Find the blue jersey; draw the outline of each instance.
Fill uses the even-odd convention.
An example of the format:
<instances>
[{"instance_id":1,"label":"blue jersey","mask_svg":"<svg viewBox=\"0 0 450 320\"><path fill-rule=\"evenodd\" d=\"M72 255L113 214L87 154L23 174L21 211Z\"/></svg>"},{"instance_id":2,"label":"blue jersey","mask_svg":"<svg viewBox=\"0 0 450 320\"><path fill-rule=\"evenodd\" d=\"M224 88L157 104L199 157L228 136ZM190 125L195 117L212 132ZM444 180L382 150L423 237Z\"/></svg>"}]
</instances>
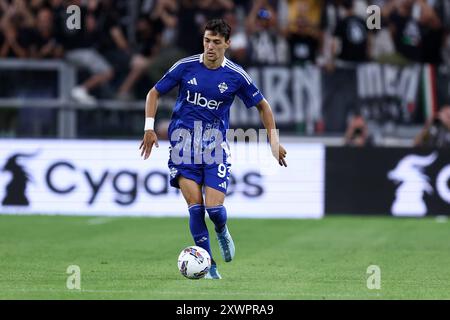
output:
<instances>
[{"instance_id":1,"label":"blue jersey","mask_svg":"<svg viewBox=\"0 0 450 320\"><path fill-rule=\"evenodd\" d=\"M174 130L178 128L194 129L194 121L202 121L202 128L212 128L220 130L226 138L226 131L229 127L229 110L236 95L243 101L247 108L257 105L264 97L255 85L249 75L238 65L226 58L218 69L208 69L203 62L203 53L179 60L167 72L155 85L157 91L162 95L179 85L179 92L169 128L169 138Z\"/></svg>"}]
</instances>

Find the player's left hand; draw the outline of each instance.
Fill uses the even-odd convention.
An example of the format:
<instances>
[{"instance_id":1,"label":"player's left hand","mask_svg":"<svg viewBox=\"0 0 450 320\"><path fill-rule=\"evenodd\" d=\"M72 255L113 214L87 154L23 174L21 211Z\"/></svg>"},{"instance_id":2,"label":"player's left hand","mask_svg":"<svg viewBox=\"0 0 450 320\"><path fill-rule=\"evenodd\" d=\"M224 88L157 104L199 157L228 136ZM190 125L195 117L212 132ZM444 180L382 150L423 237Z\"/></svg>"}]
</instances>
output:
<instances>
[{"instance_id":1,"label":"player's left hand","mask_svg":"<svg viewBox=\"0 0 450 320\"><path fill-rule=\"evenodd\" d=\"M154 144L157 148L159 147L158 140L157 136L154 130L149 130L145 131L144 137L141 144L139 148L141 151L141 157L144 156L144 160L148 159L150 155L153 146Z\"/></svg>"},{"instance_id":2,"label":"player's left hand","mask_svg":"<svg viewBox=\"0 0 450 320\"><path fill-rule=\"evenodd\" d=\"M284 147L280 144L276 144L276 145L271 147L273 156L277 159L280 166L282 166L287 167L287 163L285 157L286 159L287 152Z\"/></svg>"}]
</instances>

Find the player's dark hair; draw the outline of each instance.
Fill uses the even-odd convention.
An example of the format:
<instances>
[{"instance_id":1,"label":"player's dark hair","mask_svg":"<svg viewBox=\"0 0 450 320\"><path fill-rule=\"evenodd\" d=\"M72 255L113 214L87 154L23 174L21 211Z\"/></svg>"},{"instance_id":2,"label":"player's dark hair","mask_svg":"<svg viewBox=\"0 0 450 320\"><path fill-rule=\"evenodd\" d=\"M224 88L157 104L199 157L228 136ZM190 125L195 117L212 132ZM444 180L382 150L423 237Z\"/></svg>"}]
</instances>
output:
<instances>
[{"instance_id":1,"label":"player's dark hair","mask_svg":"<svg viewBox=\"0 0 450 320\"><path fill-rule=\"evenodd\" d=\"M211 31L214 35L219 34L219 35L224 37L226 42L227 41L228 41L230 37L231 31L231 27L222 19L212 19L207 22L205 27L205 31Z\"/></svg>"}]
</instances>

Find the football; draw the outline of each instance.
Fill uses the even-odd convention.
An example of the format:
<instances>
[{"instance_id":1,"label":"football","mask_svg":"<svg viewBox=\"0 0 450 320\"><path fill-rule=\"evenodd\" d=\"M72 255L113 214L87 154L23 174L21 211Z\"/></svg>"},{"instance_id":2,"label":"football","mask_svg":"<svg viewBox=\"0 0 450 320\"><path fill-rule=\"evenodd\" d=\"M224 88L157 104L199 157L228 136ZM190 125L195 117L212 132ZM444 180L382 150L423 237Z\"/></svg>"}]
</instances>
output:
<instances>
[{"instance_id":1,"label":"football","mask_svg":"<svg viewBox=\"0 0 450 320\"><path fill-rule=\"evenodd\" d=\"M211 266L211 260L210 256L208 252L202 248L197 246L189 246L182 250L178 258L178 268L181 274L187 278L192 279L200 279L204 277L208 272Z\"/></svg>"}]
</instances>

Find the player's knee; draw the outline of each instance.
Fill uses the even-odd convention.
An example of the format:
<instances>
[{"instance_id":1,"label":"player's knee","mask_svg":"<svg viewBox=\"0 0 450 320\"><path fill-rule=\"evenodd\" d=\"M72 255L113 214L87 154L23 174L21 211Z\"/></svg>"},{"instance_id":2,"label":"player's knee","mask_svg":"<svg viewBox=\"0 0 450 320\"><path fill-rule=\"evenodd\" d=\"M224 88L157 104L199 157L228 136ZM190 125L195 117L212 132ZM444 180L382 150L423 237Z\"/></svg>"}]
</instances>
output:
<instances>
[{"instance_id":1,"label":"player's knee","mask_svg":"<svg viewBox=\"0 0 450 320\"><path fill-rule=\"evenodd\" d=\"M203 199L201 196L195 195L185 195L185 199L188 206L189 207L196 205L203 205L204 203Z\"/></svg>"},{"instance_id":2,"label":"player's knee","mask_svg":"<svg viewBox=\"0 0 450 320\"><path fill-rule=\"evenodd\" d=\"M207 192L207 193L205 197L205 206L208 207L213 207L222 206L224 202L225 195L221 192Z\"/></svg>"},{"instance_id":3,"label":"player's knee","mask_svg":"<svg viewBox=\"0 0 450 320\"><path fill-rule=\"evenodd\" d=\"M224 201L217 199L206 199L205 204L206 208L221 206L223 206Z\"/></svg>"},{"instance_id":4,"label":"player's knee","mask_svg":"<svg viewBox=\"0 0 450 320\"><path fill-rule=\"evenodd\" d=\"M203 197L200 195L198 195L194 193L192 194L184 194L185 199L188 206L190 207L194 205L202 205L204 204Z\"/></svg>"},{"instance_id":5,"label":"player's knee","mask_svg":"<svg viewBox=\"0 0 450 320\"><path fill-rule=\"evenodd\" d=\"M190 199L186 200L187 204L189 208L193 206L199 205L203 205L203 201L189 200Z\"/></svg>"}]
</instances>

